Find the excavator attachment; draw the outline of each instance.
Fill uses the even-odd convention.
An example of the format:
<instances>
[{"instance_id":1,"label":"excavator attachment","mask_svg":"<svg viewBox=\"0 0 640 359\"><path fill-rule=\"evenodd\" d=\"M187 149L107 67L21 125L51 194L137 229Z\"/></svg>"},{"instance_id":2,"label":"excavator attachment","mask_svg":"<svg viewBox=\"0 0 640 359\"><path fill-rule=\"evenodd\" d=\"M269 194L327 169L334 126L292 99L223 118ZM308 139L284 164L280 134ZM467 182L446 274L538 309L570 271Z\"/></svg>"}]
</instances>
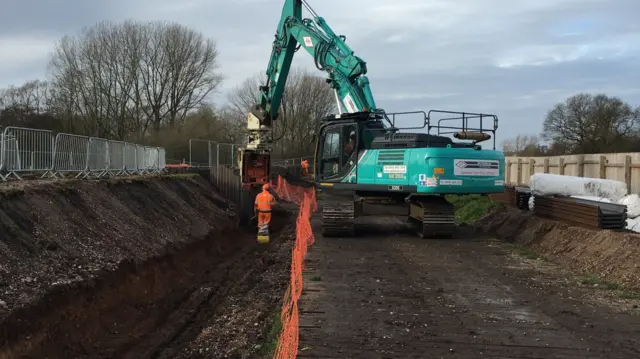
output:
<instances>
[{"instance_id":1,"label":"excavator attachment","mask_svg":"<svg viewBox=\"0 0 640 359\"><path fill-rule=\"evenodd\" d=\"M256 150L244 148L240 148L238 151L238 157L239 161L238 166L240 169L243 189L248 190L254 187L258 187L269 182L270 154L268 150Z\"/></svg>"}]
</instances>

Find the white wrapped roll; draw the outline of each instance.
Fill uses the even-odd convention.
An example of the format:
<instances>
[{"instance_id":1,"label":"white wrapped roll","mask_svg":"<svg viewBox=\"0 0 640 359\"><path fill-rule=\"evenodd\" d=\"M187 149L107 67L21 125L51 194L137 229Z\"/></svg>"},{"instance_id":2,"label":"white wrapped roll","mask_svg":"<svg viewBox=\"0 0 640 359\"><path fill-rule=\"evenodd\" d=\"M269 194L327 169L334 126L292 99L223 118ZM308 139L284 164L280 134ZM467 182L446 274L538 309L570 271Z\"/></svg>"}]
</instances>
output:
<instances>
[{"instance_id":1,"label":"white wrapped roll","mask_svg":"<svg viewBox=\"0 0 640 359\"><path fill-rule=\"evenodd\" d=\"M551 195L572 196L604 197L614 202L617 202L627 195L627 185L623 182L605 179L588 178L569 176L540 173L536 173L531 176L530 187L534 195L545 196Z\"/></svg>"}]
</instances>

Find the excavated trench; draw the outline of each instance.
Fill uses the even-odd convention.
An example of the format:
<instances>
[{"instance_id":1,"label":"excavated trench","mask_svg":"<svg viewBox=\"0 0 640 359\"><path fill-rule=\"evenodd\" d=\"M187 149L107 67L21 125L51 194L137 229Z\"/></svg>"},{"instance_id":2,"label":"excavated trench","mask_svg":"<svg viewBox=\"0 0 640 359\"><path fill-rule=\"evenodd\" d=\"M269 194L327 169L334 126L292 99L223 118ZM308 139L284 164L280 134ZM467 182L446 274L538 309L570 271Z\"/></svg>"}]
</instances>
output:
<instances>
[{"instance_id":1,"label":"excavated trench","mask_svg":"<svg viewBox=\"0 0 640 359\"><path fill-rule=\"evenodd\" d=\"M0 251L0 315L2 330L0 358L175 358L264 357L263 345L287 284L296 208L284 208L274 215L272 243L266 247L256 245L253 229L238 228L233 217L229 216L227 202L216 194L203 179L190 177L141 179L112 182L64 182L27 185L23 187L2 189L0 207L0 232L3 236Z\"/></svg>"}]
</instances>

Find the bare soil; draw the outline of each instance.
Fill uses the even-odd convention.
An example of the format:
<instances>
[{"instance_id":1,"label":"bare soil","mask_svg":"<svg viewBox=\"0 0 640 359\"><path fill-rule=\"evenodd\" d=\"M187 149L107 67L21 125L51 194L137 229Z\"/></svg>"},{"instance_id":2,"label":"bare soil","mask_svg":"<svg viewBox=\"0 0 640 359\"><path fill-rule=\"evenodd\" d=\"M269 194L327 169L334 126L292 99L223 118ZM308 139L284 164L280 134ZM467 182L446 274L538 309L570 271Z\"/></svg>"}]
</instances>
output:
<instances>
[{"instance_id":1,"label":"bare soil","mask_svg":"<svg viewBox=\"0 0 640 359\"><path fill-rule=\"evenodd\" d=\"M410 231L403 220L391 217L368 217L360 221L361 236L354 238L323 238L316 233L316 244L310 249L304 275L304 286L301 302L300 358L623 358L640 358L640 318L637 307L638 300L624 300L635 304L620 308L611 303L592 300L593 288L582 284L573 274L552 263L516 254L504 243L482 235L468 227L460 228L457 238L442 240L420 239ZM319 227L319 218L313 218L314 226Z\"/></svg>"},{"instance_id":2,"label":"bare soil","mask_svg":"<svg viewBox=\"0 0 640 359\"><path fill-rule=\"evenodd\" d=\"M213 191L207 182L199 178L143 178L106 181L55 181L16 184L0 187L0 270L0 323L1 327L0 358L90 358L259 357L274 313L279 310L289 274L292 223L296 208L284 208L274 214L272 243L266 247L256 245L254 228L238 228L227 202Z\"/></svg>"},{"instance_id":3,"label":"bare soil","mask_svg":"<svg viewBox=\"0 0 640 359\"><path fill-rule=\"evenodd\" d=\"M585 275L593 275L609 282L619 284L630 290L640 291L640 234L632 232L618 232L611 230L591 230L556 221L540 218L527 211L503 208L483 218L477 225L482 231L495 234L498 238L530 249L543 256L550 261L561 264Z\"/></svg>"}]
</instances>

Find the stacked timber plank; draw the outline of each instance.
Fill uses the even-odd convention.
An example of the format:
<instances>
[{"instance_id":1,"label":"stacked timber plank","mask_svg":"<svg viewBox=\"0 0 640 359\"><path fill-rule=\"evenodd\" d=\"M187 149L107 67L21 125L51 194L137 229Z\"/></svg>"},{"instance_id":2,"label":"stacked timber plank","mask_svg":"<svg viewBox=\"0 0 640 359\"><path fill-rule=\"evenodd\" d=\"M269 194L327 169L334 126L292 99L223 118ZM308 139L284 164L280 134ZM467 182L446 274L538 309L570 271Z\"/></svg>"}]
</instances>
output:
<instances>
[{"instance_id":1,"label":"stacked timber plank","mask_svg":"<svg viewBox=\"0 0 640 359\"><path fill-rule=\"evenodd\" d=\"M594 229L608 229L619 230L626 228L627 212L627 206L615 203L608 203L585 199L568 197L535 196L534 201L535 201L534 212L538 216L562 221Z\"/></svg>"},{"instance_id":2,"label":"stacked timber plank","mask_svg":"<svg viewBox=\"0 0 640 359\"><path fill-rule=\"evenodd\" d=\"M569 196L553 195L534 195L530 187L520 186L505 186L504 193L489 195L493 201L522 210L529 210L529 201L532 196L534 203L533 212L537 216L560 221L593 229L605 229L620 230L625 229L627 220L627 206L622 204L599 201Z\"/></svg>"},{"instance_id":3,"label":"stacked timber plank","mask_svg":"<svg viewBox=\"0 0 640 359\"><path fill-rule=\"evenodd\" d=\"M504 186L504 192L500 193L493 193L488 196L493 201L497 203L501 203L507 206L515 206L515 187L509 186Z\"/></svg>"},{"instance_id":4,"label":"stacked timber plank","mask_svg":"<svg viewBox=\"0 0 640 359\"><path fill-rule=\"evenodd\" d=\"M529 210L529 201L532 195L531 190L527 187L515 187L515 205L518 209L525 210Z\"/></svg>"}]
</instances>

